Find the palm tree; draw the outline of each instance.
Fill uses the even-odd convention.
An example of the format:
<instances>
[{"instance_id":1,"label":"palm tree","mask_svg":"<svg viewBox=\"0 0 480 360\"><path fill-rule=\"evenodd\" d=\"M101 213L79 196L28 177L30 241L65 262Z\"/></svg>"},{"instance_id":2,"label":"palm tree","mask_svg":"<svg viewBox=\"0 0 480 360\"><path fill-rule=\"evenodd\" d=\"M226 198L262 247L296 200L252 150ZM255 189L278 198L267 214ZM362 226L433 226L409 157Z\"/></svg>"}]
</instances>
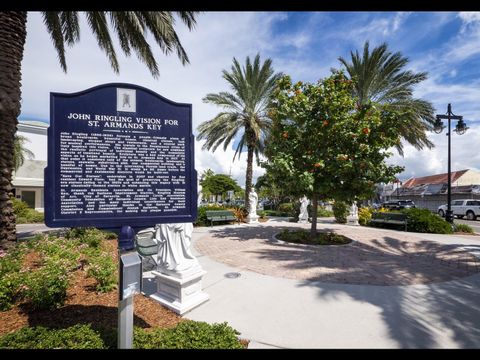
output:
<instances>
[{"instance_id":1,"label":"palm tree","mask_svg":"<svg viewBox=\"0 0 480 360\"><path fill-rule=\"evenodd\" d=\"M241 135L233 160L240 155L245 145L247 149L247 162L245 196L245 201L248 212L249 194L252 187L253 157L255 153L258 162L259 153L263 152L265 139L271 125L271 120L267 117L267 113L273 89L277 80L281 75L280 73L274 74L272 67L272 60L268 59L260 66L260 55L257 54L252 64L249 57L246 58L246 65L243 69L234 57L231 72L223 70L223 77L230 85L233 92L221 92L216 94L210 93L203 98L203 102L210 103L223 107L224 111L217 114L213 119L203 122L198 128L199 134L197 139L206 139L203 149L215 151L223 142L224 151L237 135Z\"/></svg>"},{"instance_id":2,"label":"palm tree","mask_svg":"<svg viewBox=\"0 0 480 360\"><path fill-rule=\"evenodd\" d=\"M399 52L392 54L387 48L386 42L370 51L368 40L364 45L363 55L361 57L358 51L351 52L351 63L342 57L338 59L345 67L351 79L355 81L355 90L359 106L371 101L381 104L387 103L403 113L405 117L401 124L401 135L405 140L419 150L425 147L431 149L435 145L427 138L426 131L431 129L434 119L434 108L430 102L420 99L413 98L413 86L427 79L427 72L416 73L403 69L409 60ZM400 143L396 148L403 156L403 148Z\"/></svg>"},{"instance_id":3,"label":"palm tree","mask_svg":"<svg viewBox=\"0 0 480 360\"><path fill-rule=\"evenodd\" d=\"M30 140L24 136L16 134L15 133L14 144L14 170L17 171L22 166L27 156L30 160L34 158L34 153L25 147L25 142L30 142Z\"/></svg>"},{"instance_id":4,"label":"palm tree","mask_svg":"<svg viewBox=\"0 0 480 360\"><path fill-rule=\"evenodd\" d=\"M27 12L21 11L13 12L0 12L0 157L0 241L7 240L16 241L15 220L9 195L11 188L11 180L14 167L14 137L18 123L17 118L20 113L21 83L21 66L26 38L26 32ZM115 73L119 73L119 67L108 24L113 28L119 39L122 51L128 56L133 52L145 63L154 78L159 77L159 71L157 63L150 47L145 38L146 33L150 32L162 51L167 55L174 51L184 65L189 62L188 57L182 46L173 26L174 22L173 14L169 12L148 12L144 11L120 12L109 12L91 11L84 14L93 33L96 37L100 48L105 52ZM43 13L43 20L53 41L62 69L66 72L65 44L70 46L79 41L80 30L78 12L68 11L50 11ZM176 13L190 30L194 27L196 12L189 12L185 11Z\"/></svg>"}]
</instances>

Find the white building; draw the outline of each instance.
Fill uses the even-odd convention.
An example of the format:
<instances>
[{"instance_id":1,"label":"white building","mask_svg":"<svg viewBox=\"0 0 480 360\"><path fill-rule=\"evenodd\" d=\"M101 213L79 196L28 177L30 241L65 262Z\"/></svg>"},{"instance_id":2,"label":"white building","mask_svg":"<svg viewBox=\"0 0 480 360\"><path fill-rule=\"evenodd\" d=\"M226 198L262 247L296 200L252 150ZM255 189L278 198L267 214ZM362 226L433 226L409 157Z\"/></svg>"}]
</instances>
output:
<instances>
[{"instance_id":1,"label":"white building","mask_svg":"<svg viewBox=\"0 0 480 360\"><path fill-rule=\"evenodd\" d=\"M48 124L40 121L19 121L17 134L23 136L29 140L23 145L34 153L34 159L26 159L23 165L13 175L12 183L16 198L20 199L26 202L30 207L42 212L44 211L44 169L47 164L47 132Z\"/></svg>"}]
</instances>

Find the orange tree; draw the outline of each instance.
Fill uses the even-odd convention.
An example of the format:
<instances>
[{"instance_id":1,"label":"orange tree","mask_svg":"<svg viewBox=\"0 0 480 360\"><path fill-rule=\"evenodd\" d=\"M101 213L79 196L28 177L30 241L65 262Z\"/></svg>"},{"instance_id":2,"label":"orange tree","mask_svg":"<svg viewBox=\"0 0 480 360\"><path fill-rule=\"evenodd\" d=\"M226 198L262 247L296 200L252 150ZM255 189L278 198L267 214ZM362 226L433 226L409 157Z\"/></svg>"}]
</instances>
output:
<instances>
[{"instance_id":1,"label":"orange tree","mask_svg":"<svg viewBox=\"0 0 480 360\"><path fill-rule=\"evenodd\" d=\"M394 179L394 175L402 171L403 167L387 165L384 160L393 154L387 150L400 142L398 129L402 118L401 114L385 105L370 103L359 106L353 94L353 83L344 76L343 72L333 72L332 75L314 84L300 82L293 84L289 76L284 76L278 81L269 115L272 119L273 124L265 153L268 160L261 164L286 189L293 195L300 196L306 195L311 198L313 210L311 232L312 238L316 232L318 200L329 199L349 202L370 197L374 191L375 184L379 182L388 182Z\"/></svg>"}]
</instances>

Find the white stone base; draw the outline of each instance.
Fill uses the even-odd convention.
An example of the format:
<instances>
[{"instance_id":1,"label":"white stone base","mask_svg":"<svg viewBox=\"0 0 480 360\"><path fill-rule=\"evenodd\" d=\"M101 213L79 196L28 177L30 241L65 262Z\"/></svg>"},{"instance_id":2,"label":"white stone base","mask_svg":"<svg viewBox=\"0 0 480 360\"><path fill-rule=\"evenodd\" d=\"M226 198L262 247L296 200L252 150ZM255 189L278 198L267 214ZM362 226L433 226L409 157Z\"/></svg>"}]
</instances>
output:
<instances>
[{"instance_id":1,"label":"white stone base","mask_svg":"<svg viewBox=\"0 0 480 360\"><path fill-rule=\"evenodd\" d=\"M202 290L201 280L206 271L200 269L200 270L186 277L173 276L157 271L152 271L152 273L157 279L157 292L149 296L180 315L182 315L197 306L201 304L209 299L209 295Z\"/></svg>"},{"instance_id":2,"label":"white stone base","mask_svg":"<svg viewBox=\"0 0 480 360\"><path fill-rule=\"evenodd\" d=\"M246 222L250 224L251 223L259 223L258 218L259 220L259 216L255 215L252 216L248 215L246 219Z\"/></svg>"},{"instance_id":3,"label":"white stone base","mask_svg":"<svg viewBox=\"0 0 480 360\"><path fill-rule=\"evenodd\" d=\"M299 223L308 223L308 219L300 219L296 222Z\"/></svg>"},{"instance_id":4,"label":"white stone base","mask_svg":"<svg viewBox=\"0 0 480 360\"><path fill-rule=\"evenodd\" d=\"M357 216L353 217L354 216L348 216L347 219L347 225L350 225L359 226L359 221L358 223L359 218Z\"/></svg>"}]
</instances>

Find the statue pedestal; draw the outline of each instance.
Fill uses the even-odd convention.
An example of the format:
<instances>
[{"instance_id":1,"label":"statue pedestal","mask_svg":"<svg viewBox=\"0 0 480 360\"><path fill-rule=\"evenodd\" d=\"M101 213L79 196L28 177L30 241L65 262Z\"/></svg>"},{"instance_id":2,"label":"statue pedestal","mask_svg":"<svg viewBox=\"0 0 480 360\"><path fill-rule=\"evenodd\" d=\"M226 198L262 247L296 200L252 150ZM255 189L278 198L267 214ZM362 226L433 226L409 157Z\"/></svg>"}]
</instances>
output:
<instances>
[{"instance_id":1,"label":"statue pedestal","mask_svg":"<svg viewBox=\"0 0 480 360\"><path fill-rule=\"evenodd\" d=\"M299 223L308 223L308 219L300 219L296 222Z\"/></svg>"},{"instance_id":2,"label":"statue pedestal","mask_svg":"<svg viewBox=\"0 0 480 360\"><path fill-rule=\"evenodd\" d=\"M347 225L350 225L359 226L359 221L358 223L359 217L357 216L347 216Z\"/></svg>"},{"instance_id":3,"label":"statue pedestal","mask_svg":"<svg viewBox=\"0 0 480 360\"><path fill-rule=\"evenodd\" d=\"M258 218L259 220L259 216L257 215L248 215L246 219L246 222L250 224L251 223L259 223Z\"/></svg>"},{"instance_id":4,"label":"statue pedestal","mask_svg":"<svg viewBox=\"0 0 480 360\"><path fill-rule=\"evenodd\" d=\"M209 299L209 295L202 290L201 279L206 272L199 265L192 268L181 272L177 272L166 270L151 271L156 278L157 282L157 292L149 296L180 315L182 315L197 306L203 303Z\"/></svg>"}]
</instances>

